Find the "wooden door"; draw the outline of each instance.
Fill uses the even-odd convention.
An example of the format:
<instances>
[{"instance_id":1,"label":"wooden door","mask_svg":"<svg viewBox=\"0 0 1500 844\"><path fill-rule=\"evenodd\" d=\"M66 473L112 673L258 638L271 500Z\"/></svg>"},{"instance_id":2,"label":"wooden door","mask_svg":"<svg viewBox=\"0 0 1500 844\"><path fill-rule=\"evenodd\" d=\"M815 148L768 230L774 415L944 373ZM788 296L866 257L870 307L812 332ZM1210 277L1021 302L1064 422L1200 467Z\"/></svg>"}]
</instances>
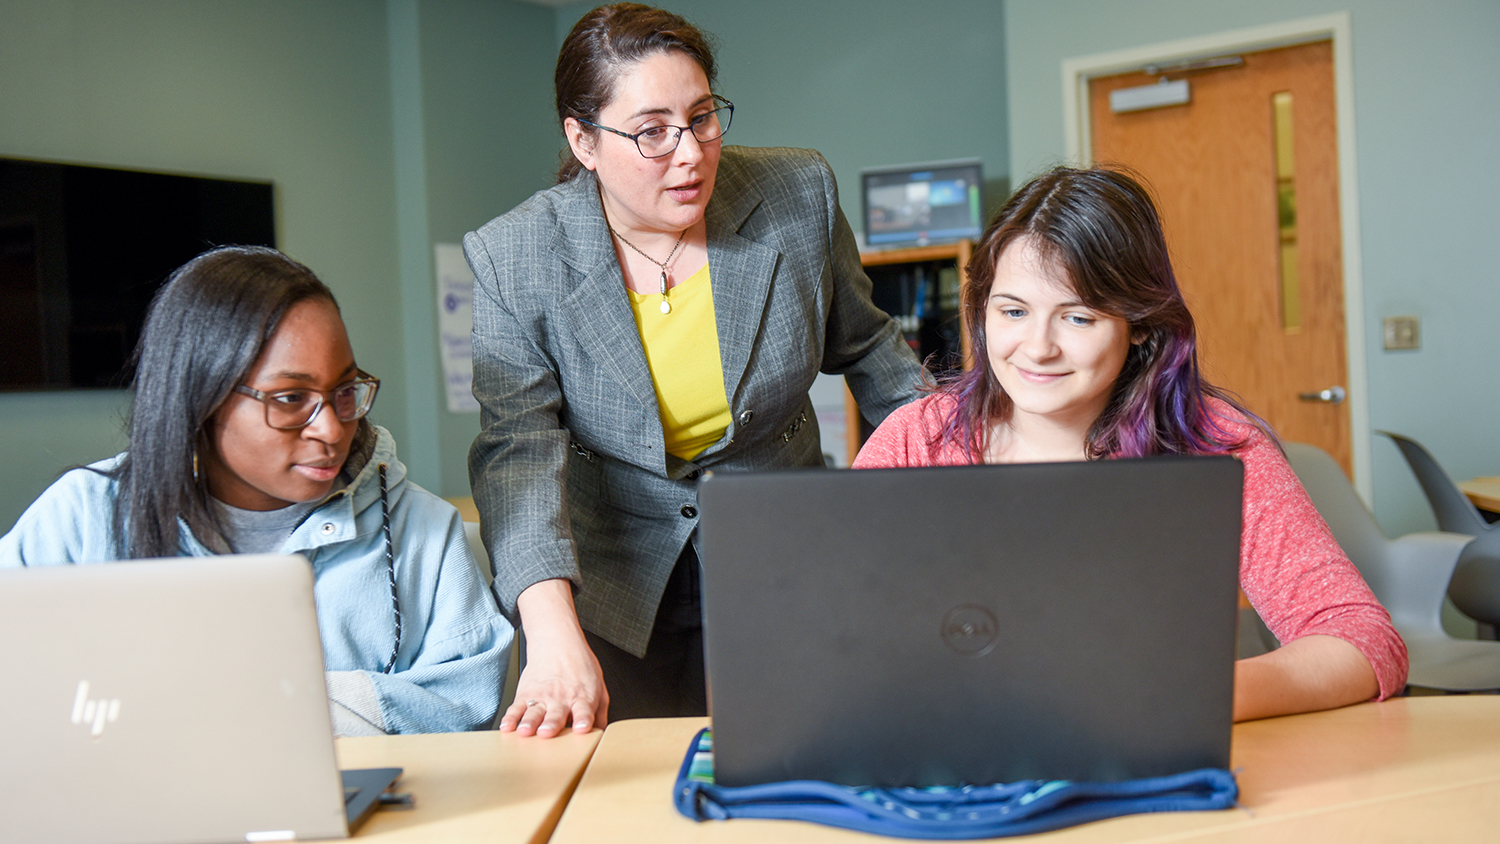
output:
<instances>
[{"instance_id":1,"label":"wooden door","mask_svg":"<svg viewBox=\"0 0 1500 844\"><path fill-rule=\"evenodd\" d=\"M1161 76L1138 72L1090 80L1092 159L1128 165L1146 178L1157 195L1178 280L1197 322L1201 363L1208 378L1239 395L1248 408L1265 418L1284 439L1313 443L1329 451L1352 476L1351 424L1348 404L1330 401L1348 386L1345 333L1332 44L1324 41L1242 55L1242 66L1166 76L1188 79L1192 95L1189 104L1114 114L1108 94L1116 89L1157 83Z\"/></svg>"}]
</instances>

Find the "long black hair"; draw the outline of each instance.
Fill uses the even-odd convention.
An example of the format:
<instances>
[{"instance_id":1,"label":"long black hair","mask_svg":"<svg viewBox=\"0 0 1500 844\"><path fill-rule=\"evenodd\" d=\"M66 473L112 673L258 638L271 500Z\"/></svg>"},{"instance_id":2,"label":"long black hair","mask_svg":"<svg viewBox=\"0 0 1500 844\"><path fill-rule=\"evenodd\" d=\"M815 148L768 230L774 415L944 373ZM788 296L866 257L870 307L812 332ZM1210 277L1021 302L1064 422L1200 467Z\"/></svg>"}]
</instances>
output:
<instances>
[{"instance_id":1,"label":"long black hair","mask_svg":"<svg viewBox=\"0 0 1500 844\"><path fill-rule=\"evenodd\" d=\"M308 268L273 249L261 247L222 247L203 253L176 270L154 297L133 361L135 370L126 455L109 474L119 482L112 515L117 554L130 559L180 555L180 519L208 549L222 553L230 550L208 491L206 474L198 471L199 457L213 447L209 431L212 415L250 371L289 308L304 301L322 299L338 306L332 292ZM373 435L368 421L361 418L355 445Z\"/></svg>"}]
</instances>

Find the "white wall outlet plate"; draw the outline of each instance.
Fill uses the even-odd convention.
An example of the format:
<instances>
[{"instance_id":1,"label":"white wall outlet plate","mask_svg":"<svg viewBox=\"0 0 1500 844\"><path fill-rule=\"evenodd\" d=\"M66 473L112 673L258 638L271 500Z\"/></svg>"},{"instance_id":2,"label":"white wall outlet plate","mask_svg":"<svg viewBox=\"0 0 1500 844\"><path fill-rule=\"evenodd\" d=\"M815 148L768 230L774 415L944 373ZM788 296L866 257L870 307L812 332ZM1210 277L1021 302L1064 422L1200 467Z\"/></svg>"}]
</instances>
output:
<instances>
[{"instance_id":1,"label":"white wall outlet plate","mask_svg":"<svg viewBox=\"0 0 1500 844\"><path fill-rule=\"evenodd\" d=\"M1420 348L1420 329L1418 317L1414 316L1396 316L1383 318L1384 350L1413 350Z\"/></svg>"}]
</instances>

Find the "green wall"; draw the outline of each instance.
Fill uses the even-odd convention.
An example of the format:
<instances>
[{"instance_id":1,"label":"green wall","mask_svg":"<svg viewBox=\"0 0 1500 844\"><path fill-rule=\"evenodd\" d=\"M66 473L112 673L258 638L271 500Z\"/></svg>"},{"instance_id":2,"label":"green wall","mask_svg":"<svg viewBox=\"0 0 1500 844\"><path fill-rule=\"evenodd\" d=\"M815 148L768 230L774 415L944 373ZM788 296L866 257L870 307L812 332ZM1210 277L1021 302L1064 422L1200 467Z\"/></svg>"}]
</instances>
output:
<instances>
[{"instance_id":1,"label":"green wall","mask_svg":"<svg viewBox=\"0 0 1500 844\"><path fill-rule=\"evenodd\" d=\"M384 380L374 419L393 430L416 481L446 496L467 493L466 455L479 415L447 412L436 348L433 243L449 243L550 184L562 143L552 111L551 77L560 40L591 2L555 8L514 0L5 0L0 46L0 155L275 181L280 245L319 273L338 293L360 363ZM718 37L722 89L739 107L732 140L740 144L809 146L825 152L842 184L844 206L857 226L859 169L875 165L968 156L983 158L995 200L1007 187L1003 4L989 0L764 2L689 0L673 7ZM123 447L124 392L0 393L0 462L8 482L0 492L0 529L4 529L67 466L111 455Z\"/></svg>"},{"instance_id":2,"label":"green wall","mask_svg":"<svg viewBox=\"0 0 1500 844\"><path fill-rule=\"evenodd\" d=\"M361 365L385 378L377 418L406 440L411 433L400 413L407 400L401 314L390 302L398 286L393 238L392 123L384 5L370 0L273 0L227 3L160 0L7 0L0 32L0 155L274 181L279 239L284 250L314 268L338 294ZM121 392L0 394L0 425L6 483L0 491L0 524L7 528L30 501L66 466L109 456L123 445L120 421L127 402Z\"/></svg>"},{"instance_id":3,"label":"green wall","mask_svg":"<svg viewBox=\"0 0 1500 844\"><path fill-rule=\"evenodd\" d=\"M467 493L464 454L477 426L477 414L448 414L440 388L436 342L432 242L449 242L547 184L554 153L546 117L550 83L535 68L551 66L554 17L550 9L523 2L360 0L217 2L8 0L0 43L0 155L275 181L280 246L320 274L338 294L359 362L384 380L373 419L393 430L416 481L446 495ZM9 483L0 491L0 525L7 529L28 503L66 467L120 451L128 397L121 391L0 394L0 453Z\"/></svg>"},{"instance_id":4,"label":"green wall","mask_svg":"<svg viewBox=\"0 0 1500 844\"><path fill-rule=\"evenodd\" d=\"M853 225L859 226L859 170L866 166L974 156L984 159L992 201L1008 192L1008 142L1005 125L1003 5L993 0L937 0L916 6L906 0L837 0L816 4L778 0L750 4L721 0L683 0L668 6L716 37L720 92L737 103L731 143L812 147L824 152L840 181L842 204ZM563 140L556 124L551 85L557 50L570 28L595 2L573 3L553 9L521 3L446 0L420 3L420 43L428 230L433 242L451 242L551 183ZM415 430L436 429L442 489L453 495L467 489L466 451L478 427L478 414L448 414L434 380L413 405L433 408L430 426L413 424ZM425 288L408 284L408 320L420 310L427 325L433 323L430 277ZM408 355L416 372L438 373L432 342Z\"/></svg>"},{"instance_id":5,"label":"green wall","mask_svg":"<svg viewBox=\"0 0 1500 844\"><path fill-rule=\"evenodd\" d=\"M399 215L401 222L404 315L408 328L408 370L412 384L412 427L423 452L404 449L430 473L419 481L444 495L468 495L467 451L479 428L478 412L448 412L437 348L433 243L461 243L462 236L554 182L559 134L552 126L551 70L556 56L553 10L531 3L487 0L392 0L392 23L403 30L392 42L408 44L407 57L396 60ZM421 185L409 178L420 165Z\"/></svg>"},{"instance_id":6,"label":"green wall","mask_svg":"<svg viewBox=\"0 0 1500 844\"><path fill-rule=\"evenodd\" d=\"M550 183L561 139L553 124L550 84L557 45L590 2L552 8L515 0L6 0L0 34L0 154L275 181L281 244L320 273L339 294L360 362L385 380L375 420L393 429L418 482L448 496L467 492L465 456L479 416L446 411L437 361L432 244L452 241ZM683 0L671 6L719 39L720 89L739 106L731 141L744 144L809 146L823 150L841 180L845 210L857 220L858 170L873 165L966 156L983 158L996 202L1012 183L1062 158L1061 63L1065 59L1342 11L1351 15L1363 272L1371 423L1422 438L1456 477L1500 473L1500 445L1484 427L1497 411L1500 294L1496 204L1500 175L1489 163L1500 126L1500 5L1490 0L1411 4L1390 0L1268 0L1255 4L1213 0L931 0L829 0L825 2ZM119 451L125 396L118 392L0 394L1 529L6 527L61 469ZM1373 441L1376 514L1392 534L1432 526L1419 491L1388 441ZM1409 312L1422 317L1423 348L1413 354L1379 350L1380 317Z\"/></svg>"},{"instance_id":7,"label":"green wall","mask_svg":"<svg viewBox=\"0 0 1500 844\"><path fill-rule=\"evenodd\" d=\"M1350 18L1357 172L1340 175L1356 179L1360 206L1344 213L1357 216L1360 229L1364 309L1348 316L1363 323L1368 383L1349 387L1367 390L1371 428L1402 432L1424 442L1455 479L1500 473L1500 440L1493 433L1500 412L1500 260L1500 171L1492 162L1500 132L1500 4L1492 0L1444 0L1425 4L1394 0L1261 0L1255 4L1222 0L1136 0L1127 4L1094 0L1007 0L1006 45L1012 171L1019 181L1065 157L1060 69L1064 60L1342 12ZM1375 435L1370 449L1375 513L1390 535L1435 528L1435 521L1412 475L1390 441ZM1422 348L1414 352L1385 352L1381 347L1382 317L1411 314L1421 317Z\"/></svg>"},{"instance_id":8,"label":"green wall","mask_svg":"<svg viewBox=\"0 0 1500 844\"><path fill-rule=\"evenodd\" d=\"M841 191L841 203L854 228L860 228L859 173L865 167L978 156L986 169L987 204L997 206L1009 190L1004 4L995 0L830 0L811 3L800 0L680 0L665 5L718 39L719 92L737 105L729 142L754 146L793 146L819 149L833 166ZM579 17L597 4L587 1L558 7L558 44Z\"/></svg>"}]
</instances>

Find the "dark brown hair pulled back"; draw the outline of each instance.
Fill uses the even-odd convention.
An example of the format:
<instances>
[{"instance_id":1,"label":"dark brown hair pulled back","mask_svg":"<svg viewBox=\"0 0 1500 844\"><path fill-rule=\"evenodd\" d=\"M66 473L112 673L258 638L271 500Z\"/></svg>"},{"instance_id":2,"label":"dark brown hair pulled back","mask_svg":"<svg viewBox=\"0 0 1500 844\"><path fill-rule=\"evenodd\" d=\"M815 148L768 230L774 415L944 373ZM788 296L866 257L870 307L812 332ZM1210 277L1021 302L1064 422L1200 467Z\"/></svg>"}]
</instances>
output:
<instances>
[{"instance_id":1,"label":"dark brown hair pulled back","mask_svg":"<svg viewBox=\"0 0 1500 844\"><path fill-rule=\"evenodd\" d=\"M555 96L559 125L569 117L597 123L599 112L613 99L615 82L628 66L657 53L675 50L684 53L701 67L711 88L717 79L711 38L677 14L636 3L619 3L595 8L576 23L559 51L555 74ZM558 183L572 180L583 167L566 145L558 175Z\"/></svg>"}]
</instances>

